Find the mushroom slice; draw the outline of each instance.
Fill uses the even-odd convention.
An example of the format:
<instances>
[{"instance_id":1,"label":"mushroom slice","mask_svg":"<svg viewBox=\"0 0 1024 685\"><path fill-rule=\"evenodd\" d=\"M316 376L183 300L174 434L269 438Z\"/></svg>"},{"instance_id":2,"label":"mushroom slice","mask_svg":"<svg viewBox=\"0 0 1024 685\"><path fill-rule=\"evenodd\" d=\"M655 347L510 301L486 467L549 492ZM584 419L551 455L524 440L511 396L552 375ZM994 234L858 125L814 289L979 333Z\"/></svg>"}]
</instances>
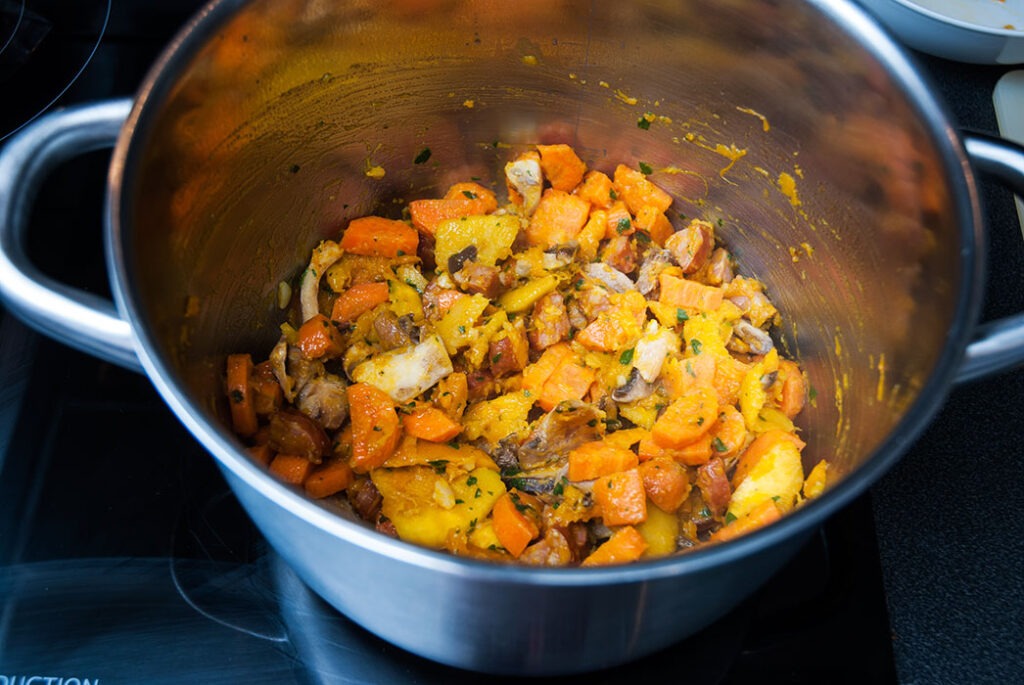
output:
<instances>
[{"instance_id":1,"label":"mushroom slice","mask_svg":"<svg viewBox=\"0 0 1024 685\"><path fill-rule=\"evenodd\" d=\"M627 403L637 401L645 398L651 395L653 391L653 385L644 379L637 368L633 366L625 383L617 388L612 393L612 399L621 403Z\"/></svg>"},{"instance_id":2,"label":"mushroom slice","mask_svg":"<svg viewBox=\"0 0 1024 685\"><path fill-rule=\"evenodd\" d=\"M646 296L655 290L659 284L659 274L674 262L671 254L668 250L660 249L649 249L645 254L639 268L636 285L636 289Z\"/></svg>"},{"instance_id":3,"label":"mushroom slice","mask_svg":"<svg viewBox=\"0 0 1024 685\"><path fill-rule=\"evenodd\" d=\"M543 187L543 177L539 160L529 156L523 156L505 165L505 172L507 185L522 197L522 211L525 216L531 216L539 203Z\"/></svg>"},{"instance_id":4,"label":"mushroom slice","mask_svg":"<svg viewBox=\"0 0 1024 685\"><path fill-rule=\"evenodd\" d=\"M314 316L319 313L318 293L320 280L327 269L340 259L344 252L337 242L326 240L313 249L309 264L302 276L300 291L300 299L301 313L303 322L307 321Z\"/></svg>"},{"instance_id":5,"label":"mushroom slice","mask_svg":"<svg viewBox=\"0 0 1024 685\"><path fill-rule=\"evenodd\" d=\"M763 330L744 320L738 320L733 327L733 335L728 344L729 349L737 352L764 355L771 351L774 347L774 343L768 333Z\"/></svg>"},{"instance_id":6,"label":"mushroom slice","mask_svg":"<svg viewBox=\"0 0 1024 685\"><path fill-rule=\"evenodd\" d=\"M518 452L520 466L526 470L546 462L556 461L560 463L567 460L569 452L584 443L599 439L603 432L603 421L605 414L593 405L576 400L568 400L560 403L536 422L531 433L521 445Z\"/></svg>"},{"instance_id":7,"label":"mushroom slice","mask_svg":"<svg viewBox=\"0 0 1024 685\"><path fill-rule=\"evenodd\" d=\"M416 345L379 354L365 361L354 368L351 373L354 381L370 384L384 391L398 403L407 402L416 397L432 387L439 381L453 372L453 367L442 340L435 334Z\"/></svg>"},{"instance_id":8,"label":"mushroom slice","mask_svg":"<svg viewBox=\"0 0 1024 685\"><path fill-rule=\"evenodd\" d=\"M582 270L585 274L614 292L621 293L636 289L636 287L631 279L625 274L609 265L599 262L588 263Z\"/></svg>"},{"instance_id":9,"label":"mushroom slice","mask_svg":"<svg viewBox=\"0 0 1024 685\"><path fill-rule=\"evenodd\" d=\"M300 412L313 419L330 431L339 428L348 416L347 383L339 376L325 372L324 375L311 378L299 391L296 400L296 405Z\"/></svg>"}]
</instances>

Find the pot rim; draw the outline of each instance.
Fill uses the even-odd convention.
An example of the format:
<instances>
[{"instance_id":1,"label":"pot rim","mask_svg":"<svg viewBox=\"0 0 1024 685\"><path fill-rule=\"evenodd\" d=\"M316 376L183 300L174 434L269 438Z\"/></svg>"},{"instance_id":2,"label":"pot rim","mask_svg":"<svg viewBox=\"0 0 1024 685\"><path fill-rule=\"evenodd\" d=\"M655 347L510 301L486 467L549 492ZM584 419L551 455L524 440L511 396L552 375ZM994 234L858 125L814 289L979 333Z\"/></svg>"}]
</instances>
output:
<instances>
[{"instance_id":1,"label":"pot rim","mask_svg":"<svg viewBox=\"0 0 1024 685\"><path fill-rule=\"evenodd\" d=\"M131 205L130 188L144 132L152 125L153 112L175 83L176 75L245 0L210 0L177 34L151 68L141 86L114 149L108 178L105 218L105 245L115 303L122 316L132 324L136 352L146 374L170 408L220 465L259 494L299 518L342 540L404 563L484 581L514 581L524 585L591 586L655 580L703 571L744 557L810 529L866 491L901 457L944 403L979 316L984 282L984 241L982 213L976 181L963 146L946 109L908 53L859 7L848 0L804 0L859 43L867 55L878 61L903 91L941 153L944 177L953 198L962 247L959 257L962 274L952 325L935 367L910 408L873 454L835 486L772 525L723 544L708 546L675 556L627 565L597 568L540 568L487 562L455 556L394 539L339 516L277 480L243 453L236 439L223 424L202 419L175 378L172 368L153 352L158 348L154 334L138 325L142 319L139 301L128 289L131 279L122 242Z\"/></svg>"}]
</instances>

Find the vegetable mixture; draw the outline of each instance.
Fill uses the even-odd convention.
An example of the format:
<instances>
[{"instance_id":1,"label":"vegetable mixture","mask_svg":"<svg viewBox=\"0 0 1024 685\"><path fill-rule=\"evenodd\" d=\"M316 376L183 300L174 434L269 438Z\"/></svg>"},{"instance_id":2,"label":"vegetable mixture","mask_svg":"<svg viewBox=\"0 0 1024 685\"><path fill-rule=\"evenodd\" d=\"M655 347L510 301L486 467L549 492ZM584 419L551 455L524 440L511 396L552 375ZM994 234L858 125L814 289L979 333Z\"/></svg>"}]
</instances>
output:
<instances>
[{"instance_id":1,"label":"vegetable mixture","mask_svg":"<svg viewBox=\"0 0 1024 685\"><path fill-rule=\"evenodd\" d=\"M350 221L338 241L324 241L314 249L280 339L266 360L254 363L250 354L233 354L227 359L226 386L234 430L276 477L352 510L387 535L467 557L545 566L601 565L633 562L728 540L770 523L824 490L828 464L823 460L805 475L801 453L805 445L792 421L806 404L806 380L796 362L782 357L768 332L780 317L759 281L741 275L711 222L669 215L673 198L649 179L650 168L618 165L611 176L586 166L570 146L538 145L505 165L505 205L492 190L472 181L453 185L443 197L411 201L401 221L372 215Z\"/></svg>"}]
</instances>

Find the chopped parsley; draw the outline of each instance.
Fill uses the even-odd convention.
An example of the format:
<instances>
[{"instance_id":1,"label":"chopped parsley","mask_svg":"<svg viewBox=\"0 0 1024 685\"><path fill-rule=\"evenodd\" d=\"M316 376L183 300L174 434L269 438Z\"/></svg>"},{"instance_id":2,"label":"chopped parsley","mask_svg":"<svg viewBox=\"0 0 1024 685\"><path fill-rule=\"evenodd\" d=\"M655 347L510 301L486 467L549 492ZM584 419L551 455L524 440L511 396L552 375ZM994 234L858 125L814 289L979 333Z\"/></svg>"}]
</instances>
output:
<instances>
[{"instance_id":1,"label":"chopped parsley","mask_svg":"<svg viewBox=\"0 0 1024 685\"><path fill-rule=\"evenodd\" d=\"M637 121L637 127L643 130L649 130L651 122L645 117L640 117Z\"/></svg>"},{"instance_id":2,"label":"chopped parsley","mask_svg":"<svg viewBox=\"0 0 1024 685\"><path fill-rule=\"evenodd\" d=\"M639 170L645 175L649 175L653 173L653 169L650 165L646 163L641 161L639 164Z\"/></svg>"},{"instance_id":3,"label":"chopped parsley","mask_svg":"<svg viewBox=\"0 0 1024 685\"><path fill-rule=\"evenodd\" d=\"M431 157L432 153L429 147L425 147L418 153L414 159L414 164L422 164L428 161Z\"/></svg>"},{"instance_id":4,"label":"chopped parsley","mask_svg":"<svg viewBox=\"0 0 1024 685\"><path fill-rule=\"evenodd\" d=\"M696 355L701 353L702 344L699 339L694 338L691 341L690 345L693 352Z\"/></svg>"},{"instance_id":5,"label":"chopped parsley","mask_svg":"<svg viewBox=\"0 0 1024 685\"><path fill-rule=\"evenodd\" d=\"M438 460L432 460L428 461L428 463L438 475L444 475L448 462L448 460L440 459Z\"/></svg>"},{"instance_id":6,"label":"chopped parsley","mask_svg":"<svg viewBox=\"0 0 1024 685\"><path fill-rule=\"evenodd\" d=\"M630 348L625 350L620 354L619 361L621 365L628 365L632 362L635 352L635 348Z\"/></svg>"}]
</instances>

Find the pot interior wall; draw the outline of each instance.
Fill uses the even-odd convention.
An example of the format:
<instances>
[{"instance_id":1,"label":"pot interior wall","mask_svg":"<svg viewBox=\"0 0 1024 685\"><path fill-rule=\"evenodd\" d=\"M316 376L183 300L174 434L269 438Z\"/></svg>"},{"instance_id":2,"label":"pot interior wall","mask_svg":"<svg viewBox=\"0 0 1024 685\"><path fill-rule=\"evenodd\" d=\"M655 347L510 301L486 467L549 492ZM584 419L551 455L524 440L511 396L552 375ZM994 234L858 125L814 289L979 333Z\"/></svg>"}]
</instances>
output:
<instances>
[{"instance_id":1,"label":"pot interior wall","mask_svg":"<svg viewBox=\"0 0 1024 685\"><path fill-rule=\"evenodd\" d=\"M806 367L815 398L801 419L810 462L827 456L844 473L865 460L904 415L935 366L954 316L961 281L960 230L937 142L886 70L813 5L740 1L607 3L574 1L367 0L341 3L267 1L251 3L230 16L223 5L209 36L191 35L179 54L181 72L156 81L130 157L123 231L129 287L143 315L143 333L214 423L220 420L222 358L231 351L250 351L262 359L278 336L277 283L294 282L317 241L337 237L348 219L373 212L399 217L401 201L439 195L452 182L475 177L503 192L502 166L510 156L536 142L569 142L592 167L610 172L618 162L651 166L651 179L676 196L675 220L697 216L713 220L745 273L763 280L784 317L777 337Z\"/></svg>"}]
</instances>

